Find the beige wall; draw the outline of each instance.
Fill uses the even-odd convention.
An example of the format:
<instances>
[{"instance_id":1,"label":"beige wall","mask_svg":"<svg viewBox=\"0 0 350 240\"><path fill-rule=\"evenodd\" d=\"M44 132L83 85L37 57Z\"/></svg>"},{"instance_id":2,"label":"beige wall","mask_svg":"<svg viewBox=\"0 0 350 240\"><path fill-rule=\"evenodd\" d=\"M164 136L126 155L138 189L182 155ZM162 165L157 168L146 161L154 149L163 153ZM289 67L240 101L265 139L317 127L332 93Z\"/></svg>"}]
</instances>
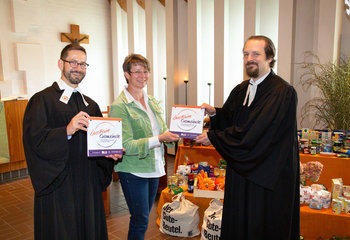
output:
<instances>
[{"instance_id":1,"label":"beige wall","mask_svg":"<svg viewBox=\"0 0 350 240\"><path fill-rule=\"evenodd\" d=\"M308 100L315 96L319 96L319 91L315 88L304 89L300 82L300 77L303 72L300 67L300 63L304 61L306 51L311 51L319 57L322 63L326 63L333 60L335 55L339 52L342 55L350 56L349 47L350 49L350 30L350 18L346 16L345 11L344 2L341 0L316 0L310 1L296 0L296 7L295 20L294 55L292 63L293 84L297 91L299 100L298 113L299 127L313 127L314 123L314 117L307 118L302 121L301 114L301 109ZM337 26L336 21L336 3L341 4L341 26ZM340 36L340 46L337 45L337 38L336 29L341 29Z\"/></svg>"},{"instance_id":2,"label":"beige wall","mask_svg":"<svg viewBox=\"0 0 350 240\"><path fill-rule=\"evenodd\" d=\"M60 32L70 33L70 24L79 24L81 34L88 34L90 38L90 44L83 44L87 51L87 61L90 65L87 71L87 75L81 85L83 92L97 101L103 111L114 97L112 93L113 85L111 80L112 72L112 65L110 48L111 44L110 21L110 13L108 1L95 0L73 1L66 0L58 1L47 1L33 0L29 1L17 0L1 0L0 5L0 66L0 88L2 97L17 95L30 97L36 92L50 85L61 76L57 64L61 50L67 44L60 41Z\"/></svg>"}]
</instances>

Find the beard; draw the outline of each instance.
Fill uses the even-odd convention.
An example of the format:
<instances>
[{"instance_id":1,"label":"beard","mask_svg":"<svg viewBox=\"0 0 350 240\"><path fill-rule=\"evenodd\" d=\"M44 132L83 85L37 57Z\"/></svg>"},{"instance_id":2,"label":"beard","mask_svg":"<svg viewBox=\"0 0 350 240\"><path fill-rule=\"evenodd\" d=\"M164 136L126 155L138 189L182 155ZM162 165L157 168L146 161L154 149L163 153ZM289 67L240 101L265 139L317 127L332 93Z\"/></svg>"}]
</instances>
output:
<instances>
[{"instance_id":1,"label":"beard","mask_svg":"<svg viewBox=\"0 0 350 240\"><path fill-rule=\"evenodd\" d=\"M86 74L86 73L82 71L74 70L67 71L65 67L63 69L63 74L68 81L73 84L78 84L82 81ZM75 74L79 74L80 75L75 75Z\"/></svg>"},{"instance_id":2,"label":"beard","mask_svg":"<svg viewBox=\"0 0 350 240\"><path fill-rule=\"evenodd\" d=\"M258 64L257 64L254 62L248 62L245 66L247 75L252 78L257 78L259 75L259 68ZM255 69L253 65L257 66L256 67Z\"/></svg>"}]
</instances>

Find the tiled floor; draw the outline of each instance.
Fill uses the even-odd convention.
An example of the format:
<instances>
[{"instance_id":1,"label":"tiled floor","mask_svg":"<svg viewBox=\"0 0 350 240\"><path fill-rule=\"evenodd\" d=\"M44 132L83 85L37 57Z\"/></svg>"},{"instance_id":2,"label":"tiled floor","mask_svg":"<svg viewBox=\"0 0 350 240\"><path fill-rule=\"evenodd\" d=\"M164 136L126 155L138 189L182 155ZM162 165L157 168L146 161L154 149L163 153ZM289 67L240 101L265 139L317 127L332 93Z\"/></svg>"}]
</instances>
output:
<instances>
[{"instance_id":1,"label":"tiled floor","mask_svg":"<svg viewBox=\"0 0 350 240\"><path fill-rule=\"evenodd\" d=\"M0 240L26 240L33 239L33 201L34 192L29 177L24 179L18 180L0 185ZM119 181L113 182L110 187L111 201L111 213L107 220L108 231L110 240L122 240L127 239L127 234L130 215L123 195ZM150 216L150 221L145 239L158 240L175 240L190 239L188 238L184 238L172 237L161 233L156 223L157 216L156 209L158 201L158 195ZM168 158L168 172L172 172L174 161L174 157L170 156ZM196 240L200 239L200 235L191 239Z\"/></svg>"}]
</instances>

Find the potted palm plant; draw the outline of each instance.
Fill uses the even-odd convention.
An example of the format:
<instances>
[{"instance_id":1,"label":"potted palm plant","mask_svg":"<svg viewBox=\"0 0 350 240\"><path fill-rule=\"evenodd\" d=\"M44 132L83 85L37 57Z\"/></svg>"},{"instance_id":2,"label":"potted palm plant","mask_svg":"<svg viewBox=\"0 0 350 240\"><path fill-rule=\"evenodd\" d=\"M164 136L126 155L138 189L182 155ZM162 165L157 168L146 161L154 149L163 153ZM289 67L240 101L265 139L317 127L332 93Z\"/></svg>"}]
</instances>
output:
<instances>
[{"instance_id":1,"label":"potted palm plant","mask_svg":"<svg viewBox=\"0 0 350 240\"><path fill-rule=\"evenodd\" d=\"M301 77L301 82L304 88L308 88L314 86L320 90L320 96L316 96L305 103L301 110L301 115L302 121L311 114L313 119L315 119L315 126L319 126L333 130L350 130L350 59L346 57L342 57L337 63L329 62L321 65L319 58L314 54L308 52L305 56L310 57L316 61L310 62L305 62L301 63L301 68L305 70Z\"/></svg>"}]
</instances>

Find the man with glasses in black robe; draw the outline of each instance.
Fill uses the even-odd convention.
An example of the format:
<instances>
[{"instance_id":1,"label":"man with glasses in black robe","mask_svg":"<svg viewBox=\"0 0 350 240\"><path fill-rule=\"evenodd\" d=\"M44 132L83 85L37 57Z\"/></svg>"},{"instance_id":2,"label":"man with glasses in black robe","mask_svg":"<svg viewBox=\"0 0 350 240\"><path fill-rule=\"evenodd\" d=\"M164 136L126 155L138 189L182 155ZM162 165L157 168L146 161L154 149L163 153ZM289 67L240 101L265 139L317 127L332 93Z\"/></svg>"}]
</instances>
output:
<instances>
[{"instance_id":1,"label":"man with glasses in black robe","mask_svg":"<svg viewBox=\"0 0 350 240\"><path fill-rule=\"evenodd\" d=\"M25 112L23 123L23 143L30 176L35 191L34 208L34 231L35 239L76 240L103 240L108 239L104 207L102 197L102 193L110 183L113 169L114 161L122 156L115 155L99 158L87 158L87 128L89 124L88 120L89 116L102 116L99 106L92 99L82 94L78 85L86 75L86 50L78 44L70 44L63 49L58 64L62 76L49 87L37 93L30 99Z\"/></svg>"}]
</instances>

